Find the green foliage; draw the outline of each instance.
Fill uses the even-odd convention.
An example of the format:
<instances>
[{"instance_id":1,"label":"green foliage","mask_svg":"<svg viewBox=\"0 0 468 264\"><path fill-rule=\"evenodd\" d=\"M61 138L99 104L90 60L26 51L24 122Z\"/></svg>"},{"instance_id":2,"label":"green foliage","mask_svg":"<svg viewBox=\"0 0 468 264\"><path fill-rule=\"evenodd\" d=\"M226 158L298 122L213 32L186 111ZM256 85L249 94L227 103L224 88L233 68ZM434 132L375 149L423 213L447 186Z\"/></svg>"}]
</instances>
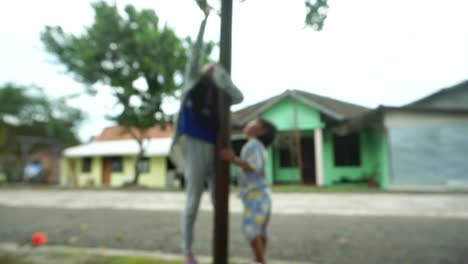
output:
<instances>
[{"instance_id":1,"label":"green foliage","mask_svg":"<svg viewBox=\"0 0 468 264\"><path fill-rule=\"evenodd\" d=\"M306 25L311 27L318 31L322 30L324 25L324 22L327 17L328 7L328 0L306 0L305 3L307 9L307 13L305 21Z\"/></svg>"},{"instance_id":2,"label":"green foliage","mask_svg":"<svg viewBox=\"0 0 468 264\"><path fill-rule=\"evenodd\" d=\"M119 104L123 107L123 111L112 118L122 125L144 129L151 127L158 123L164 122L165 116L161 106L164 96L172 96L181 86L176 81L177 76L181 76L187 60L186 49L182 40L178 38L173 30L167 26L160 26L159 19L155 12L147 9L137 10L131 5L127 5L124 10L124 14L120 14L116 6L101 1L92 4L95 14L95 19L93 24L86 28L85 32L79 36L68 34L59 26L53 27L47 26L41 37L47 51L54 55L62 65L80 81L91 87L93 84L100 83L111 86ZM147 90L137 89L133 83L139 78L143 79L147 85ZM139 102L135 105L132 101Z\"/></svg>"},{"instance_id":3,"label":"green foliage","mask_svg":"<svg viewBox=\"0 0 468 264\"><path fill-rule=\"evenodd\" d=\"M87 85L89 92L95 92L92 88L93 84L100 83L112 87L114 96L123 110L111 119L124 126L131 132L131 128L138 128L142 133L132 134L138 144L140 149L138 157L142 157L144 153L142 141L147 129L157 124L164 124L167 118L162 108L163 99L168 96L174 96L176 91L180 88L183 74L187 60L186 43L177 36L173 30L166 25L160 27L159 18L153 10L146 9L138 10L132 5L125 6L124 13L120 14L117 7L104 1L100 1L92 4L95 14L94 22L80 35L67 34L60 26L47 26L41 34L41 38L48 52L54 55L77 80ZM133 183L138 183L139 167L135 165L135 175ZM146 88L134 86L137 80L144 80ZM214 45L210 44L207 48L209 52ZM206 5L203 1L199 1L201 6Z\"/></svg>"},{"instance_id":4,"label":"green foliage","mask_svg":"<svg viewBox=\"0 0 468 264\"><path fill-rule=\"evenodd\" d=\"M7 84L0 88L0 100L3 104L0 104L0 145L13 136L33 136L50 137L58 139L64 145L71 145L79 142L75 132L76 127L83 120L84 116L80 110L70 107L66 103L65 99L50 99L46 97L41 88L37 87L24 87L11 84Z\"/></svg>"},{"instance_id":5,"label":"green foliage","mask_svg":"<svg viewBox=\"0 0 468 264\"><path fill-rule=\"evenodd\" d=\"M324 23L327 17L328 5L328 0L305 0L305 4L307 11L305 22L306 26L309 26L318 31L320 31L323 29ZM207 0L196 0L197 3L203 11L203 7L207 5ZM245 2L247 0L241 0L241 2Z\"/></svg>"}]
</instances>

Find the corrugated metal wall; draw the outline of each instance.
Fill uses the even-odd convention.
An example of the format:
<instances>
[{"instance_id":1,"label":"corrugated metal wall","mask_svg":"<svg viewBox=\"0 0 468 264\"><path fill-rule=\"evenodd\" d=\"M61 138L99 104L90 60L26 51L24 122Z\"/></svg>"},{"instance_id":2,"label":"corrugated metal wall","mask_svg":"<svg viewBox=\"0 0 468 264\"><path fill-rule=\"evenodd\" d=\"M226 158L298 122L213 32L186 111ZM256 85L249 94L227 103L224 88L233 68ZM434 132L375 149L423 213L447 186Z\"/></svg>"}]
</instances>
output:
<instances>
[{"instance_id":1,"label":"corrugated metal wall","mask_svg":"<svg viewBox=\"0 0 468 264\"><path fill-rule=\"evenodd\" d=\"M391 163L391 184L396 185L462 185L468 185L468 123L458 123L454 124L424 125L397 127L389 128Z\"/></svg>"}]
</instances>

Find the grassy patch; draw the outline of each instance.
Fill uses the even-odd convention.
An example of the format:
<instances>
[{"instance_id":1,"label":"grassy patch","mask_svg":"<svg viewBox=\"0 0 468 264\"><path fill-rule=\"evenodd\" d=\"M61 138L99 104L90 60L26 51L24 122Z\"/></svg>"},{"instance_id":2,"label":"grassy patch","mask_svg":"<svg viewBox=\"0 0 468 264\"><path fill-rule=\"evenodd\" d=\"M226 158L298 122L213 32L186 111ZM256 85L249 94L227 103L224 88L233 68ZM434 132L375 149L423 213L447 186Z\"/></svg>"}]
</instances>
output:
<instances>
[{"instance_id":1,"label":"grassy patch","mask_svg":"<svg viewBox=\"0 0 468 264\"><path fill-rule=\"evenodd\" d=\"M0 184L6 181L6 175L4 173L0 172Z\"/></svg>"},{"instance_id":2,"label":"grassy patch","mask_svg":"<svg viewBox=\"0 0 468 264\"><path fill-rule=\"evenodd\" d=\"M23 260L18 257L14 256L0 256L0 263L5 264L34 264L34 263L26 261Z\"/></svg>"},{"instance_id":3,"label":"grassy patch","mask_svg":"<svg viewBox=\"0 0 468 264\"><path fill-rule=\"evenodd\" d=\"M176 261L158 260L142 257L128 257L125 256L121 257L113 257L109 258L107 263L112 264L182 264L182 262L180 261Z\"/></svg>"},{"instance_id":4,"label":"grassy patch","mask_svg":"<svg viewBox=\"0 0 468 264\"><path fill-rule=\"evenodd\" d=\"M156 259L152 258L140 257L118 256L114 257L100 256L91 256L83 258L83 256L80 257L75 254L64 253L59 255L54 254L54 256L46 257L41 257L39 261L39 259L34 258L34 261L29 260L29 257L24 258L19 256L0 256L0 264L43 264L48 263L48 259L53 263L58 263L89 264L182 264L182 261L172 261ZM60 261L56 258L59 257Z\"/></svg>"},{"instance_id":5,"label":"grassy patch","mask_svg":"<svg viewBox=\"0 0 468 264\"><path fill-rule=\"evenodd\" d=\"M147 256L120 256L91 253L83 251L53 250L49 252L32 251L29 250L13 254L0 251L0 264L184 264L182 258L169 260L156 258ZM237 264L240 262L234 261L230 261L229 264Z\"/></svg>"},{"instance_id":6,"label":"grassy patch","mask_svg":"<svg viewBox=\"0 0 468 264\"><path fill-rule=\"evenodd\" d=\"M83 254L81 252L63 251L56 251L49 254L52 258L63 259L74 258L79 256Z\"/></svg>"},{"instance_id":7,"label":"grassy patch","mask_svg":"<svg viewBox=\"0 0 468 264\"><path fill-rule=\"evenodd\" d=\"M371 188L366 185L355 184L353 185L343 185L327 187L321 187L302 185L276 185L272 187L273 192L294 193L338 193L342 192L349 193L375 192L382 192L382 190L377 188Z\"/></svg>"}]
</instances>

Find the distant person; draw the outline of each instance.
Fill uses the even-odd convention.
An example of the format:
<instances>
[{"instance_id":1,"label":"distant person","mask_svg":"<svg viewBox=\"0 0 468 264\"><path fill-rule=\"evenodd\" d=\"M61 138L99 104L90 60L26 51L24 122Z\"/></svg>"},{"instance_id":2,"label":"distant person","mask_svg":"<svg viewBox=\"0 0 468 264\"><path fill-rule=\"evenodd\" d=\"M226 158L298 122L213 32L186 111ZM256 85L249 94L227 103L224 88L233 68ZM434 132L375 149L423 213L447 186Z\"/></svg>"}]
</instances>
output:
<instances>
[{"instance_id":1,"label":"distant person","mask_svg":"<svg viewBox=\"0 0 468 264\"><path fill-rule=\"evenodd\" d=\"M187 264L194 264L198 263L195 257L192 247L194 239L194 227L198 211L200 199L206 182L213 198L214 156L219 121L217 100L219 91L224 91L231 97L232 103L240 103L243 99L243 95L232 82L230 77L220 65L214 64L202 66L203 52L203 36L209 12L205 12L205 18L201 24L197 40L193 47L189 62L186 69L185 80L181 101L180 110L176 122L170 156L178 172L183 174L185 178L186 203L182 218L182 249L185 255Z\"/></svg>"},{"instance_id":2,"label":"distant person","mask_svg":"<svg viewBox=\"0 0 468 264\"><path fill-rule=\"evenodd\" d=\"M41 164L37 161L34 161L29 163L25 166L24 173L24 180L27 182L38 181L43 169Z\"/></svg>"},{"instance_id":3,"label":"distant person","mask_svg":"<svg viewBox=\"0 0 468 264\"><path fill-rule=\"evenodd\" d=\"M231 149L224 149L221 154L221 158L237 166L244 171L239 176L238 182L240 189L240 195L244 206L244 210L242 224L242 230L252 249L257 263L267 264L266 255L268 233L267 229L271 213L271 208L272 204L270 194L270 188L265 169L266 161L266 149L275 139L277 128L270 122L263 119L258 119L250 122L245 126L244 131L248 139L247 143L242 148L240 157L235 157L235 152Z\"/></svg>"}]
</instances>

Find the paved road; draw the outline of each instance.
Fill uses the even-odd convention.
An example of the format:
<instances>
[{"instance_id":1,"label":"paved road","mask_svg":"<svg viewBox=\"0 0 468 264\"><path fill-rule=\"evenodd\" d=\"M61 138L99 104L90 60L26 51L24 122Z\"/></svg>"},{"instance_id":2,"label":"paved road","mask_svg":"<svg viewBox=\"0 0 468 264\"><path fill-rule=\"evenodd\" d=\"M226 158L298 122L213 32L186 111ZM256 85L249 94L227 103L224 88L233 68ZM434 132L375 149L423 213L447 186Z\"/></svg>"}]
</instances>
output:
<instances>
[{"instance_id":1,"label":"paved road","mask_svg":"<svg viewBox=\"0 0 468 264\"><path fill-rule=\"evenodd\" d=\"M276 259L304 261L314 263L425 263L468 263L468 221L465 216L466 196L434 195L422 196L376 195L370 204L382 203L384 208L395 208L378 211L381 215L368 213L362 205L346 202L348 198L365 200L368 196L329 195L295 195L283 197L275 195L276 207L271 226L271 241L269 249L270 257ZM52 244L149 250L155 250L171 253L179 253L179 213L176 205L169 209L153 208L143 210L129 206L122 206L126 202L119 199L136 197L131 204L138 205L142 201L149 203L155 202L151 197L161 195L174 198L173 202L182 195L146 193L104 192L82 192L82 196L73 192L56 191L51 193L20 193L31 199L37 199L21 205L0 205L0 242L27 241L34 231L46 231ZM207 209L200 213L197 225L197 238L196 251L204 255L210 255L211 243L212 212ZM247 257L250 253L240 233L240 214L232 213L230 219L230 251L232 256ZM312 199L324 202L328 198L335 209L326 212L325 206L315 205L310 211L303 203ZM66 194L76 194L75 200L89 199L89 206L63 208L74 198ZM386 205L385 201L391 202L393 196L399 205L404 200L412 204L398 207ZM280 203L289 203L300 212L290 213L282 207ZM62 206L44 206L45 201L58 201L62 198ZM349 203L346 214L337 214L334 210ZM423 216L410 215L407 208L412 206L419 213L424 212ZM0 204L4 204L7 199L5 192L0 191ZM100 206L110 199L120 206ZM19 192L8 192L9 199L14 200ZM438 209L442 203L438 200L443 200L448 209ZM439 201L434 205L419 200ZM457 208L464 210L459 214L454 214ZM325 210L323 214L313 212Z\"/></svg>"},{"instance_id":2,"label":"paved road","mask_svg":"<svg viewBox=\"0 0 468 264\"><path fill-rule=\"evenodd\" d=\"M274 213L278 215L313 215L368 216L429 217L455 219L468 219L468 194L401 194L381 193L359 194L350 193L340 194L324 193L302 194L291 194L273 193ZM16 190L0 189L0 205L15 207L34 207L80 209L100 209L105 208L123 210L139 210L180 212L185 200L185 195L179 192L131 191L123 191L103 190L99 191L81 190L32 190L24 189ZM240 200L233 194L230 200L230 212L239 213L243 210ZM207 195L204 195L201 206L201 211L212 212L212 207Z\"/></svg>"},{"instance_id":3,"label":"paved road","mask_svg":"<svg viewBox=\"0 0 468 264\"><path fill-rule=\"evenodd\" d=\"M280 215L274 215L271 227L270 257L276 259L303 261L313 263L344 263L355 264L418 263L431 264L468 263L468 220L462 219L415 217L335 216L313 215ZM148 250L154 250L170 253L179 253L179 213L172 211L154 211L99 209L71 209L12 207L0 206L0 242L26 242L34 231L44 231L48 233L51 244L80 246ZM200 212L197 228L197 243L195 247L197 252L204 255L210 255L212 216L212 212ZM230 250L232 256L248 257L250 253L240 233L240 214L232 214L230 218Z\"/></svg>"}]
</instances>

